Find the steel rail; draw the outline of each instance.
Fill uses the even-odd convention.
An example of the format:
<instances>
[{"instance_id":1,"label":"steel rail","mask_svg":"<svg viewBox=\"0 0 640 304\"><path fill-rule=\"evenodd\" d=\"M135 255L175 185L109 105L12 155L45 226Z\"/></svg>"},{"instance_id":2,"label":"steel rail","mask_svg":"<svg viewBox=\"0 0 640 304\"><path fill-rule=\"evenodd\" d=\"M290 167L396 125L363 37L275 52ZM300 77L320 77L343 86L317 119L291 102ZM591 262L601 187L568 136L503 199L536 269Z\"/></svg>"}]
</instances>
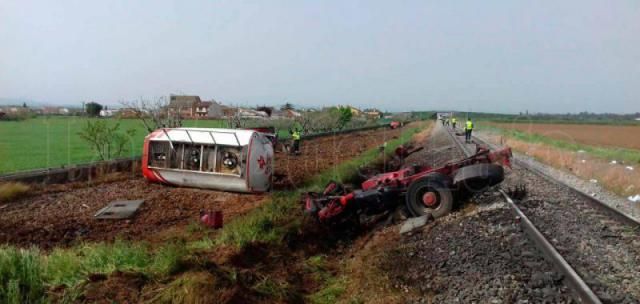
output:
<instances>
[{"instance_id":1,"label":"steel rail","mask_svg":"<svg viewBox=\"0 0 640 304\"><path fill-rule=\"evenodd\" d=\"M533 240L537 247L554 265L564 276L564 278L569 284L574 292L583 303L602 303L601 301L592 290L555 248L544 236L513 201L503 190L498 190L507 202L526 234Z\"/></svg>"},{"instance_id":2,"label":"steel rail","mask_svg":"<svg viewBox=\"0 0 640 304\"><path fill-rule=\"evenodd\" d=\"M538 248L550 262L554 265L556 269L564 275L564 278L573 291L575 295L579 298L582 303L590 303L597 304L602 302L593 291L579 275L554 247L535 226L532 222L503 190L499 191L507 203L519 222L521 227ZM446 128L447 133L468 158L472 153L468 148L457 139L455 134L452 134L450 129Z\"/></svg>"}]
</instances>

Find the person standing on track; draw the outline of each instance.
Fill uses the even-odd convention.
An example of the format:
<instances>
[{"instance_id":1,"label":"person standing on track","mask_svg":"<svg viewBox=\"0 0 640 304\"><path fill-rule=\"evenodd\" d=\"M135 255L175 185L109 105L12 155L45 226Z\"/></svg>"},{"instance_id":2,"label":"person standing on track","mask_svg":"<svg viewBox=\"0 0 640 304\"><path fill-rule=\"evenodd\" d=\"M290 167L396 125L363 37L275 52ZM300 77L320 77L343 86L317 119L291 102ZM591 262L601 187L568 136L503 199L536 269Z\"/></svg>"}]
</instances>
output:
<instances>
[{"instance_id":1,"label":"person standing on track","mask_svg":"<svg viewBox=\"0 0 640 304\"><path fill-rule=\"evenodd\" d=\"M466 143L470 143L471 141L472 132L473 128L473 123L471 119L472 118L467 118L467 120L465 126L465 141Z\"/></svg>"},{"instance_id":2,"label":"person standing on track","mask_svg":"<svg viewBox=\"0 0 640 304\"><path fill-rule=\"evenodd\" d=\"M452 126L452 127L455 131L457 121L458 120L454 117L453 116L451 120Z\"/></svg>"}]
</instances>

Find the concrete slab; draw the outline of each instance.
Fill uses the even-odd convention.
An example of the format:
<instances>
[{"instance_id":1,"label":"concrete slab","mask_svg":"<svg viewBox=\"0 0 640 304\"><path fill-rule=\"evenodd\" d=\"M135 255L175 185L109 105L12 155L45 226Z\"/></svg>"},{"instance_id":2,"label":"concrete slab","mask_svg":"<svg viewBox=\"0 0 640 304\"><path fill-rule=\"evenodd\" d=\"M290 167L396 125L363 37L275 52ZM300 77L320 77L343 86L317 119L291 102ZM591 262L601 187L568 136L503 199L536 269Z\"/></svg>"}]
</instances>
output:
<instances>
[{"instance_id":1,"label":"concrete slab","mask_svg":"<svg viewBox=\"0 0 640 304\"><path fill-rule=\"evenodd\" d=\"M430 213L426 215L407 219L400 229L400 234L403 234L411 232L426 225L430 220L432 218L433 218Z\"/></svg>"},{"instance_id":2,"label":"concrete slab","mask_svg":"<svg viewBox=\"0 0 640 304\"><path fill-rule=\"evenodd\" d=\"M132 217L141 205L143 204L144 200L122 200L111 202L106 206L98 211L94 216L97 219L124 219Z\"/></svg>"}]
</instances>

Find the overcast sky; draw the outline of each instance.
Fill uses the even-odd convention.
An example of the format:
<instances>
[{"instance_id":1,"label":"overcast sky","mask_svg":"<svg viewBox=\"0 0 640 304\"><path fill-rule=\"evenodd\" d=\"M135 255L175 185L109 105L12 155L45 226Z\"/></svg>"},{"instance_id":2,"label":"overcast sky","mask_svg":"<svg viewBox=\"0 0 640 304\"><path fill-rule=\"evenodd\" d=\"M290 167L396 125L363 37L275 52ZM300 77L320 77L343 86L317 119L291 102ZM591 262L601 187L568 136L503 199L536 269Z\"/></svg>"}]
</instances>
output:
<instances>
[{"instance_id":1,"label":"overcast sky","mask_svg":"<svg viewBox=\"0 0 640 304\"><path fill-rule=\"evenodd\" d=\"M59 1L0 0L0 97L33 99L50 103L72 104L90 100L116 105L119 100L184 93L236 104L280 104L286 102L307 106L346 104L377 107L392 111L442 109L505 112L533 111L552 112L640 112L640 1L512 1L253 1Z\"/></svg>"}]
</instances>

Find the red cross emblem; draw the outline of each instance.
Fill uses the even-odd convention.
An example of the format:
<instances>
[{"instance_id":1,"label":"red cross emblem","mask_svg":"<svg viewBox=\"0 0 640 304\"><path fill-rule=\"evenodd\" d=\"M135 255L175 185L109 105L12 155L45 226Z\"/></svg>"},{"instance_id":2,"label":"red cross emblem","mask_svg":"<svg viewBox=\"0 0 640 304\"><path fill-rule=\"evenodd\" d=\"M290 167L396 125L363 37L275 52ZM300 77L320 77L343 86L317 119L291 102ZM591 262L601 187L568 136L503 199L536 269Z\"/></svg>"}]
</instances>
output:
<instances>
[{"instance_id":1,"label":"red cross emblem","mask_svg":"<svg viewBox=\"0 0 640 304\"><path fill-rule=\"evenodd\" d=\"M263 156L262 157L261 155L257 161L260 169L264 169L264 165L265 167L266 162Z\"/></svg>"}]
</instances>

